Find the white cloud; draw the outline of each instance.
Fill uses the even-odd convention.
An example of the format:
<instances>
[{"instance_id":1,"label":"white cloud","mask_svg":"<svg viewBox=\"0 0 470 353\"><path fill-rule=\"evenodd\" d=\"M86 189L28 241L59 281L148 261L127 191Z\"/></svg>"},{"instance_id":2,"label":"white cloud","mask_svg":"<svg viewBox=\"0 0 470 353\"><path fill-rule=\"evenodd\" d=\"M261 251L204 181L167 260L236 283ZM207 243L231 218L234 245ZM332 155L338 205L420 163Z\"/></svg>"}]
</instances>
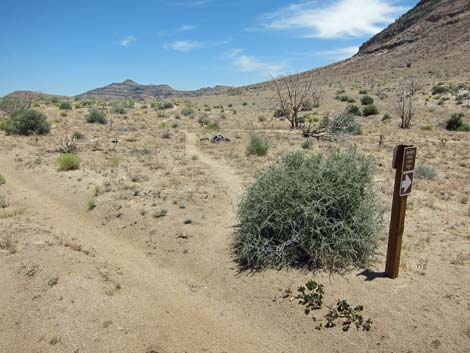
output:
<instances>
[{"instance_id":1,"label":"white cloud","mask_svg":"<svg viewBox=\"0 0 470 353\"><path fill-rule=\"evenodd\" d=\"M136 40L136 38L132 35L130 35L125 38L121 39L119 43L121 46L125 46L126 47L130 44Z\"/></svg>"},{"instance_id":2,"label":"white cloud","mask_svg":"<svg viewBox=\"0 0 470 353\"><path fill-rule=\"evenodd\" d=\"M337 48L335 49L316 52L312 53L315 55L319 55L331 57L331 58L341 60L341 59L345 59L350 57L357 53L359 49L359 47L355 46L351 46L349 47Z\"/></svg>"},{"instance_id":3,"label":"white cloud","mask_svg":"<svg viewBox=\"0 0 470 353\"><path fill-rule=\"evenodd\" d=\"M191 31L196 29L197 27L193 25L182 25L177 29L180 31Z\"/></svg>"},{"instance_id":4,"label":"white cloud","mask_svg":"<svg viewBox=\"0 0 470 353\"><path fill-rule=\"evenodd\" d=\"M394 21L395 18L405 10L404 7L393 5L393 0L336 0L332 1L309 1L291 5L284 7L273 13L267 14L263 16L265 22L262 26L266 29L287 30L296 30L301 31L303 37L329 38L350 37L358 37L366 35L376 34L386 25Z\"/></svg>"},{"instance_id":5,"label":"white cloud","mask_svg":"<svg viewBox=\"0 0 470 353\"><path fill-rule=\"evenodd\" d=\"M203 45L203 43L195 41L183 40L181 41L176 41L165 45L164 47L168 49L171 49L182 52L188 52L194 49L201 48Z\"/></svg>"},{"instance_id":6,"label":"white cloud","mask_svg":"<svg viewBox=\"0 0 470 353\"><path fill-rule=\"evenodd\" d=\"M288 68L287 64L283 63L275 63L261 60L253 56L250 56L243 54L244 50L237 48L230 51L226 53L226 56L232 59L232 63L234 67L241 71L246 72L258 72L265 75L278 76L285 73Z\"/></svg>"}]
</instances>

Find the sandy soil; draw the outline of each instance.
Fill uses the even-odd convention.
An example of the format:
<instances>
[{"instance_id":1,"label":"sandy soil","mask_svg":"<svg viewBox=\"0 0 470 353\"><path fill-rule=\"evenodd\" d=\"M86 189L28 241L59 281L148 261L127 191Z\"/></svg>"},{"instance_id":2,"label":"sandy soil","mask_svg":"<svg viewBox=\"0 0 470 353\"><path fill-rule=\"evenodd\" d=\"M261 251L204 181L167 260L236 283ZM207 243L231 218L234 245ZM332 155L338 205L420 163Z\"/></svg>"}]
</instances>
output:
<instances>
[{"instance_id":1,"label":"sandy soil","mask_svg":"<svg viewBox=\"0 0 470 353\"><path fill-rule=\"evenodd\" d=\"M368 271L360 269L343 275L284 269L251 273L239 272L231 251L238 201L257 171L276 161L285 152L300 149L303 138L297 131L288 131L286 122L272 121L272 99L254 94L240 97L204 97L191 100L194 107L231 103L237 114L226 108L223 119L216 108L209 113L210 119L219 119L223 134L231 138L231 143L212 144L199 139L215 134L187 117L181 117L177 128L171 129L171 138L163 138L160 123L174 121L179 108L160 116L153 110L140 109L139 104L124 117L112 115L113 127L89 125L83 122L87 109L75 109L65 117L53 106L39 107L55 124L50 136L16 137L0 133L0 173L7 181L0 188L9 205L0 209L0 314L0 352L415 352L467 352L470 345L470 249L469 162L470 136L464 133L450 133L438 127L452 109L435 106L433 114L424 105L413 130L402 131L392 122L381 122L379 117L361 118L364 135L332 142L320 141L307 153L324 152L353 144L376 159L376 188L387 215L390 208L393 171L390 167L393 145L410 141L418 146L418 162L436 167L438 178L431 181L418 179L410 198L400 277L394 281L381 276L384 265L388 218L380 235L380 248ZM370 332L351 330L345 333L339 328L316 330L316 325L292 296L284 295L313 278L325 285L327 304L334 304L339 298L365 306L365 315L374 321ZM62 137L75 131L84 132L85 139L77 143L82 166L76 171L58 172L55 163L58 154L54 150ZM267 158L246 157L245 148L249 135L254 132L267 134L272 144ZM318 115L339 109L341 103L328 98ZM432 131L421 131L419 127L431 123L437 127ZM388 101L378 102L381 112L391 108ZM88 200L95 200L96 209L87 210ZM384 144L378 148L379 135L385 136ZM323 309L315 315L319 318L326 313ZM449 141L444 146L440 141L443 137Z\"/></svg>"}]
</instances>

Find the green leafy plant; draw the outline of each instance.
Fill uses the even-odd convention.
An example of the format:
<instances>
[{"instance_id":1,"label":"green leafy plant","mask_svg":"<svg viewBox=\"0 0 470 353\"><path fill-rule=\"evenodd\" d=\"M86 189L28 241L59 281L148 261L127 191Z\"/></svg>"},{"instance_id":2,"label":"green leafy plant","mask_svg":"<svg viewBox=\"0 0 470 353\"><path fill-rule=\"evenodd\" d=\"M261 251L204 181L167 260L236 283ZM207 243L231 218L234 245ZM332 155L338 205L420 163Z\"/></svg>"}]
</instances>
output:
<instances>
[{"instance_id":1,"label":"green leafy plant","mask_svg":"<svg viewBox=\"0 0 470 353\"><path fill-rule=\"evenodd\" d=\"M318 311L324 307L328 308L328 312L315 328L321 330L323 327L328 328L333 328L340 324L343 331L344 332L348 331L353 324L357 330L369 331L371 329L372 321L371 319L365 319L362 313L364 309L362 304L352 307L345 299L338 300L335 306L331 306L324 304L324 298L325 294L323 285L311 280L304 285L298 288L298 295L294 298L299 300L299 304L304 306L304 312L307 316L314 310ZM286 295L283 297L290 297L291 290L286 290ZM317 321L316 317L312 316L313 320Z\"/></svg>"},{"instance_id":2,"label":"green leafy plant","mask_svg":"<svg viewBox=\"0 0 470 353\"><path fill-rule=\"evenodd\" d=\"M263 136L259 135L251 135L249 139L249 140L246 151L247 155L265 156L267 154L269 147L269 142L267 138Z\"/></svg>"},{"instance_id":3,"label":"green leafy plant","mask_svg":"<svg viewBox=\"0 0 470 353\"><path fill-rule=\"evenodd\" d=\"M354 307L354 308L345 300L339 300L334 308L329 308L329 312L325 317L326 321L325 328L331 328L336 326L339 319L343 331L348 331L353 324L355 325L357 330L361 329L364 331L369 331L372 324L372 320L370 319L365 320L362 314L363 308L362 304Z\"/></svg>"},{"instance_id":4,"label":"green leafy plant","mask_svg":"<svg viewBox=\"0 0 470 353\"><path fill-rule=\"evenodd\" d=\"M66 171L75 170L79 169L80 159L77 154L71 153L65 153L60 155L57 159L58 170L61 171Z\"/></svg>"},{"instance_id":5,"label":"green leafy plant","mask_svg":"<svg viewBox=\"0 0 470 353\"><path fill-rule=\"evenodd\" d=\"M4 176L0 174L0 185L2 185L6 183L6 180Z\"/></svg>"},{"instance_id":6,"label":"green leafy plant","mask_svg":"<svg viewBox=\"0 0 470 353\"><path fill-rule=\"evenodd\" d=\"M311 310L317 310L322 308L323 302L323 298L324 294L323 285L316 282L310 279L305 285L298 288L299 293L296 297L296 299L299 299L299 304L305 307L304 311L307 316Z\"/></svg>"},{"instance_id":7,"label":"green leafy plant","mask_svg":"<svg viewBox=\"0 0 470 353\"><path fill-rule=\"evenodd\" d=\"M336 152L328 157L318 154L308 156L301 152L292 153L283 157L280 164L271 167L256 176L256 180L245 192L239 206L239 224L235 239L234 249L237 260L241 268L257 270L264 267L299 266L311 268L324 268L334 271L339 271L355 266L362 266L366 265L376 246L377 233L381 222L381 213L378 207L373 189L372 160L359 154L354 149L343 152Z\"/></svg>"}]
</instances>

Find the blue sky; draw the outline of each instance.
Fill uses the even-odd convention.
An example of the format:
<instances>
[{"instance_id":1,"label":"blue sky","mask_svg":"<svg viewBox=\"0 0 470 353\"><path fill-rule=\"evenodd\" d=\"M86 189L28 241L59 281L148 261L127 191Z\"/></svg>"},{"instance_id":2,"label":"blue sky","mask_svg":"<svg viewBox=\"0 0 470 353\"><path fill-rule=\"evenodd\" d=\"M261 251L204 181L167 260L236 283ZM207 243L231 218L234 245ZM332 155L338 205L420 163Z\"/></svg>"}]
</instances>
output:
<instances>
[{"instance_id":1,"label":"blue sky","mask_svg":"<svg viewBox=\"0 0 470 353\"><path fill-rule=\"evenodd\" d=\"M2 0L0 8L0 96L15 90L25 89L67 95L73 95L114 82L119 82L129 78L144 84L166 83L177 89L193 89L221 84L237 86L266 80L272 75L289 74L328 64L352 55L360 44L379 31L418 2L407 0L331 0L298 2L286 0L183 0L169 1L145 0L83 0L77 1L59 0Z\"/></svg>"}]
</instances>

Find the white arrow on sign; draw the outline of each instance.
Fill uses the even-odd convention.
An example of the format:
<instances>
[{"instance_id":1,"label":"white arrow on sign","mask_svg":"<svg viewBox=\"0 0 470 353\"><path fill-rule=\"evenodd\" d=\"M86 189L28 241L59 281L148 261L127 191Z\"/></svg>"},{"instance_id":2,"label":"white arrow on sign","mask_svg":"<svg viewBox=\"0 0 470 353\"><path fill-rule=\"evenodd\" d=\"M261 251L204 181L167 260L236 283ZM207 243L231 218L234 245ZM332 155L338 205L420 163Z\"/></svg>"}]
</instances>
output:
<instances>
[{"instance_id":1,"label":"white arrow on sign","mask_svg":"<svg viewBox=\"0 0 470 353\"><path fill-rule=\"evenodd\" d=\"M409 188L412 184L412 180L409 178L408 174L406 174L404 179L401 184L401 188L403 189L403 193L406 193Z\"/></svg>"}]
</instances>

